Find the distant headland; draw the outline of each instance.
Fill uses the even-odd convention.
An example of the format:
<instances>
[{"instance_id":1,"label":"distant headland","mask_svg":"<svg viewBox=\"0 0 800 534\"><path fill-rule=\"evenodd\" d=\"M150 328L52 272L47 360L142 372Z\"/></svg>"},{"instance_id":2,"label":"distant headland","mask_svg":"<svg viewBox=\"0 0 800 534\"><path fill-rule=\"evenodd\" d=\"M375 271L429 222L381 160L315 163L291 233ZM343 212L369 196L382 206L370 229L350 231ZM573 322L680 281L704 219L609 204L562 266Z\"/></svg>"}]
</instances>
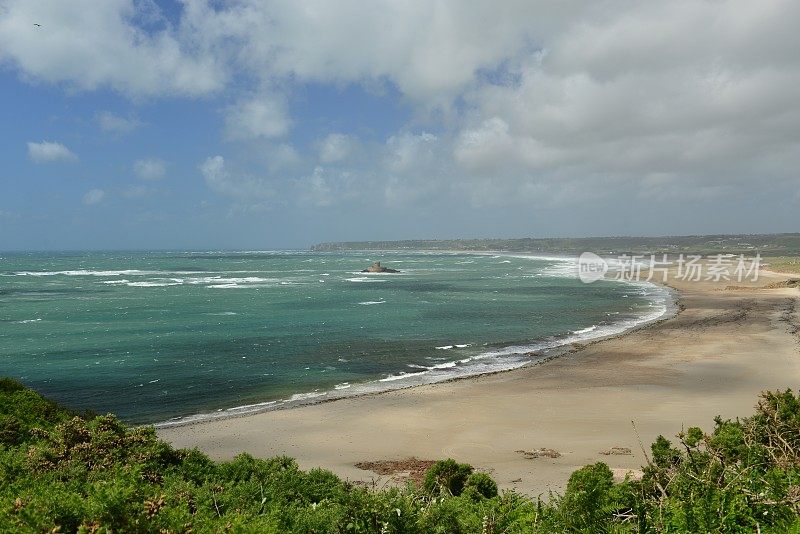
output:
<instances>
[{"instance_id":1,"label":"distant headland","mask_svg":"<svg viewBox=\"0 0 800 534\"><path fill-rule=\"evenodd\" d=\"M586 251L609 255L667 253L671 254L688 253L704 255L715 254L741 254L752 255L759 252L762 256L780 257L800 255L800 233L783 233L779 234L744 234L677 236L649 236L585 237L494 239L461 239L341 242L320 243L310 248L315 251L419 250L474 251L497 251L578 255Z\"/></svg>"}]
</instances>

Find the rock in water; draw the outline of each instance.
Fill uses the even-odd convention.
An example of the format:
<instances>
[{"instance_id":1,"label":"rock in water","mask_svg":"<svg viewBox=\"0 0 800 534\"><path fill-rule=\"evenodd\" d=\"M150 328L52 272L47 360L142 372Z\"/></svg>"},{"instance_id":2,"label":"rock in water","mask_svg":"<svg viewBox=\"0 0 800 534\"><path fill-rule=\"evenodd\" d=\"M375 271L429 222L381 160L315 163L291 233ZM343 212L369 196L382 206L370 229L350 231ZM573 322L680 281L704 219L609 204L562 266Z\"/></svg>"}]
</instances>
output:
<instances>
[{"instance_id":1,"label":"rock in water","mask_svg":"<svg viewBox=\"0 0 800 534\"><path fill-rule=\"evenodd\" d=\"M376 261L369 267L361 271L365 273L397 273L401 271L389 268L382 266L380 262Z\"/></svg>"}]
</instances>

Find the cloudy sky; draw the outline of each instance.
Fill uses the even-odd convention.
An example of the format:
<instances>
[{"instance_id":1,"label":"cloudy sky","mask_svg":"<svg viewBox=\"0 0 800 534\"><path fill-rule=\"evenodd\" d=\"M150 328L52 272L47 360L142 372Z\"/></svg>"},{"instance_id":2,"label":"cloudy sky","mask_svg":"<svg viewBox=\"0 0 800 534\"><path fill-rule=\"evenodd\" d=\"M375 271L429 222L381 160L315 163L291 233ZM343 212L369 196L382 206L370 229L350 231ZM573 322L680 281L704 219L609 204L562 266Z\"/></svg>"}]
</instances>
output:
<instances>
[{"instance_id":1,"label":"cloudy sky","mask_svg":"<svg viewBox=\"0 0 800 534\"><path fill-rule=\"evenodd\" d=\"M628 0L413 1L251 0L0 0L0 249L190 248L298 248L322 241L371 239L672 234L799 231L800 217L800 2L793 0L678 0L635 2Z\"/></svg>"}]
</instances>

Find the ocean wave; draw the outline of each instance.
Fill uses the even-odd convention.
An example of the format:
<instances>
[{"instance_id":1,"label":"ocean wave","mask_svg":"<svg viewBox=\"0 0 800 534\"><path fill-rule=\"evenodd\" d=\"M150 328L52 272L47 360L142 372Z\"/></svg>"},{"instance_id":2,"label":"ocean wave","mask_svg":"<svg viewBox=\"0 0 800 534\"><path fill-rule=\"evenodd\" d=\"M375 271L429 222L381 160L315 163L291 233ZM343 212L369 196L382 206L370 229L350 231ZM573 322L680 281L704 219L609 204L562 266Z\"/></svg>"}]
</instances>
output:
<instances>
[{"instance_id":1,"label":"ocean wave","mask_svg":"<svg viewBox=\"0 0 800 534\"><path fill-rule=\"evenodd\" d=\"M203 285L208 288L220 288L224 289L228 288L261 287L275 287L280 284L288 285L294 282L284 281L276 278L254 277L235 277L213 276L206 276L204 277L193 277L180 280L172 279L173 285Z\"/></svg>"},{"instance_id":2,"label":"ocean wave","mask_svg":"<svg viewBox=\"0 0 800 534\"><path fill-rule=\"evenodd\" d=\"M179 282L168 282L146 281L141 281L139 282L130 282L126 283L127 286L132 287L164 287L180 285L182 284Z\"/></svg>"},{"instance_id":3,"label":"ocean wave","mask_svg":"<svg viewBox=\"0 0 800 534\"><path fill-rule=\"evenodd\" d=\"M62 276L107 277L152 277L148 280L132 281L128 278L105 280L99 282L108 285L126 285L130 287L160 287L184 285L258 284L275 284L290 285L301 283L298 279L292 279L256 276L229 276L233 274L248 274L259 271L246 270L242 271L208 272L169 270L141 270L135 269L113 270L84 270L40 271L19 271L14 273L15 276L28 276L39 277Z\"/></svg>"},{"instance_id":4,"label":"ocean wave","mask_svg":"<svg viewBox=\"0 0 800 534\"><path fill-rule=\"evenodd\" d=\"M371 305L382 304L386 303L386 301L382 300L380 301L369 301L359 302L360 305Z\"/></svg>"},{"instance_id":5,"label":"ocean wave","mask_svg":"<svg viewBox=\"0 0 800 534\"><path fill-rule=\"evenodd\" d=\"M592 326L582 329L574 331L573 330L573 334L584 334L595 331L598 327L598 325L592 325Z\"/></svg>"},{"instance_id":6,"label":"ocean wave","mask_svg":"<svg viewBox=\"0 0 800 534\"><path fill-rule=\"evenodd\" d=\"M102 277L125 276L147 276L170 275L184 275L197 274L193 271L160 271L132 269L118 270L92 270L83 269L79 270L47 271L21 271L13 273L17 276L33 276L37 277L54 276L89 276Z\"/></svg>"},{"instance_id":7,"label":"ocean wave","mask_svg":"<svg viewBox=\"0 0 800 534\"><path fill-rule=\"evenodd\" d=\"M42 321L42 319L40 318L36 318L34 319L30 319L15 321L12 322L15 324L27 324L34 323Z\"/></svg>"},{"instance_id":8,"label":"ocean wave","mask_svg":"<svg viewBox=\"0 0 800 534\"><path fill-rule=\"evenodd\" d=\"M220 410L218 411L231 412L240 412L264 407L274 405L278 402L276 401L268 401L264 402L239 406L225 410Z\"/></svg>"},{"instance_id":9,"label":"ocean wave","mask_svg":"<svg viewBox=\"0 0 800 534\"><path fill-rule=\"evenodd\" d=\"M288 402L292 402L305 400L317 398L326 396L327 392L312 391L314 392L301 393L295 394L289 397Z\"/></svg>"},{"instance_id":10,"label":"ocean wave","mask_svg":"<svg viewBox=\"0 0 800 534\"><path fill-rule=\"evenodd\" d=\"M529 278L543 276L547 277L566 278L578 278L578 259L574 257L530 254L524 254L504 253L504 254L491 256L492 259L509 258L553 262L553 264L545 267L539 272L529 275L523 275L524 278ZM510 263L508 260L499 263Z\"/></svg>"},{"instance_id":11,"label":"ocean wave","mask_svg":"<svg viewBox=\"0 0 800 534\"><path fill-rule=\"evenodd\" d=\"M415 364L407 364L407 367L414 369L421 369L427 371L436 371L454 368L459 363L466 363L472 359L470 358L460 360L456 361L446 361L442 363L428 366L421 365ZM411 376L415 376L417 373L405 374L406 377Z\"/></svg>"},{"instance_id":12,"label":"ocean wave","mask_svg":"<svg viewBox=\"0 0 800 534\"><path fill-rule=\"evenodd\" d=\"M538 275L546 277L557 278L579 278L579 269L577 261L568 261L567 260L554 264L544 268Z\"/></svg>"},{"instance_id":13,"label":"ocean wave","mask_svg":"<svg viewBox=\"0 0 800 534\"><path fill-rule=\"evenodd\" d=\"M422 375L427 374L428 370L415 373L406 373L402 372L398 374L394 375L390 375L377 381L381 382L390 382L409 378Z\"/></svg>"},{"instance_id":14,"label":"ocean wave","mask_svg":"<svg viewBox=\"0 0 800 534\"><path fill-rule=\"evenodd\" d=\"M74 270L72 271L22 271L13 273L17 276L89 276L113 276L132 275L145 274L141 271L135 270L113 271L100 271L78 270Z\"/></svg>"},{"instance_id":15,"label":"ocean wave","mask_svg":"<svg viewBox=\"0 0 800 534\"><path fill-rule=\"evenodd\" d=\"M172 426L189 424L199 422L218 419L223 419L256 413L275 407L279 401L267 401L265 402L243 405L225 409L219 409L214 412L197 414L184 417L176 418L154 425L155 427L163 428Z\"/></svg>"},{"instance_id":16,"label":"ocean wave","mask_svg":"<svg viewBox=\"0 0 800 534\"><path fill-rule=\"evenodd\" d=\"M359 283L369 283L386 282L386 280L384 279L379 279L364 277L354 277L352 278L346 278L345 280L350 282Z\"/></svg>"},{"instance_id":17,"label":"ocean wave","mask_svg":"<svg viewBox=\"0 0 800 534\"><path fill-rule=\"evenodd\" d=\"M196 277L184 279L184 282L191 285L201 285L222 283L227 284L244 284L267 283L275 283L281 281L281 279L274 278L254 277L236 277L214 276L207 276L205 277Z\"/></svg>"}]
</instances>

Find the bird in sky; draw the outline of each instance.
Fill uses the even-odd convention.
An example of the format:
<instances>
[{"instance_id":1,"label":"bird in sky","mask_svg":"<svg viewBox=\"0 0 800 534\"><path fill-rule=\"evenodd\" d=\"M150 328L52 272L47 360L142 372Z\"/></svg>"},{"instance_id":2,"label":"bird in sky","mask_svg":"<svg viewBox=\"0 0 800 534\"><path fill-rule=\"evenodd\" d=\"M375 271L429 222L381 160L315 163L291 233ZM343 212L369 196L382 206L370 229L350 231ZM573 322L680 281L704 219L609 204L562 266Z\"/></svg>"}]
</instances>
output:
<instances>
[{"instance_id":1,"label":"bird in sky","mask_svg":"<svg viewBox=\"0 0 800 534\"><path fill-rule=\"evenodd\" d=\"M34 26L39 27L43 26L42 25L38 23L34 23Z\"/></svg>"}]
</instances>

